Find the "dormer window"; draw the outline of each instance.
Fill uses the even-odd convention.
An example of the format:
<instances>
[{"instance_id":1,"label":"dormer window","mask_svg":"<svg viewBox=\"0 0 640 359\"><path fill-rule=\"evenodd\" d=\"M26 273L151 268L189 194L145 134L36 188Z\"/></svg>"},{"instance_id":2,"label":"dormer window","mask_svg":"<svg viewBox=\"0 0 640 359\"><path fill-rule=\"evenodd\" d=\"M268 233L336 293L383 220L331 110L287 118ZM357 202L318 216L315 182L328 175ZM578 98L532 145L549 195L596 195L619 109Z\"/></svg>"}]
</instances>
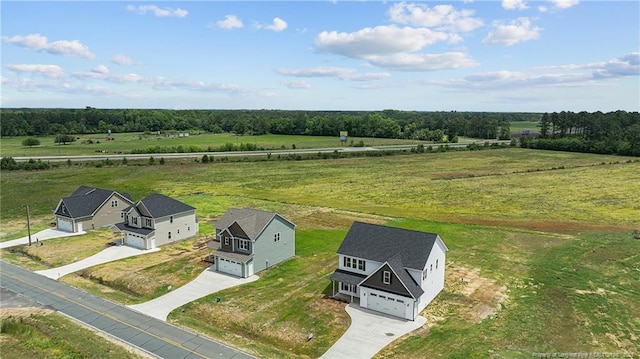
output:
<instances>
[{"instance_id":1,"label":"dormer window","mask_svg":"<svg viewBox=\"0 0 640 359\"><path fill-rule=\"evenodd\" d=\"M387 285L389 285L391 282L391 275L390 271L383 271L383 283Z\"/></svg>"}]
</instances>

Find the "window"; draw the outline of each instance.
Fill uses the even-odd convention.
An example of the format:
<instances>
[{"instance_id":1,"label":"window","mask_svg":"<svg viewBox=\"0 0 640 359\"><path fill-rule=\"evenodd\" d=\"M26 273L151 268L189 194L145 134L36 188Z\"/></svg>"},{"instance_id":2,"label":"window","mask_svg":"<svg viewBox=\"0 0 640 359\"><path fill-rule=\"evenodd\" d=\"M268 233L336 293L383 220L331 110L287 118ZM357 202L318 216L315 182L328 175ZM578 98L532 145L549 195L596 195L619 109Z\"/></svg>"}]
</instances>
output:
<instances>
[{"instance_id":1,"label":"window","mask_svg":"<svg viewBox=\"0 0 640 359\"><path fill-rule=\"evenodd\" d=\"M138 223L138 217L134 217L132 218L133 220L133 224L137 225Z\"/></svg>"},{"instance_id":2,"label":"window","mask_svg":"<svg viewBox=\"0 0 640 359\"><path fill-rule=\"evenodd\" d=\"M177 228L177 234L181 233L180 232L179 228L178 230Z\"/></svg>"},{"instance_id":3,"label":"window","mask_svg":"<svg viewBox=\"0 0 640 359\"><path fill-rule=\"evenodd\" d=\"M426 267L422 274L422 277L423 281L426 280L428 272L426 269Z\"/></svg>"},{"instance_id":4,"label":"window","mask_svg":"<svg viewBox=\"0 0 640 359\"><path fill-rule=\"evenodd\" d=\"M275 233L274 236L274 242L279 242L280 240L280 233L278 232L279 233Z\"/></svg>"},{"instance_id":5,"label":"window","mask_svg":"<svg viewBox=\"0 0 640 359\"><path fill-rule=\"evenodd\" d=\"M436 259L436 269L438 269L438 259Z\"/></svg>"},{"instance_id":6,"label":"window","mask_svg":"<svg viewBox=\"0 0 640 359\"><path fill-rule=\"evenodd\" d=\"M431 264L430 267L430 271L434 270L433 269L433 264Z\"/></svg>"},{"instance_id":7,"label":"window","mask_svg":"<svg viewBox=\"0 0 640 359\"><path fill-rule=\"evenodd\" d=\"M404 301L403 300L397 299L396 301L399 303L404 303Z\"/></svg>"},{"instance_id":8,"label":"window","mask_svg":"<svg viewBox=\"0 0 640 359\"><path fill-rule=\"evenodd\" d=\"M145 226L151 228L152 226L152 220L149 218L145 218Z\"/></svg>"},{"instance_id":9,"label":"window","mask_svg":"<svg viewBox=\"0 0 640 359\"><path fill-rule=\"evenodd\" d=\"M170 216L170 223L173 223L173 216Z\"/></svg>"},{"instance_id":10,"label":"window","mask_svg":"<svg viewBox=\"0 0 640 359\"><path fill-rule=\"evenodd\" d=\"M377 297L377 294L373 293L370 293L370 296L375 297Z\"/></svg>"},{"instance_id":11,"label":"window","mask_svg":"<svg viewBox=\"0 0 640 359\"><path fill-rule=\"evenodd\" d=\"M124 212L121 212L120 215L121 219L124 218Z\"/></svg>"},{"instance_id":12,"label":"window","mask_svg":"<svg viewBox=\"0 0 640 359\"><path fill-rule=\"evenodd\" d=\"M229 237L224 237L224 243L225 245L229 245Z\"/></svg>"},{"instance_id":13,"label":"window","mask_svg":"<svg viewBox=\"0 0 640 359\"><path fill-rule=\"evenodd\" d=\"M341 289L344 291L350 292L352 293L356 293L355 285L346 283L341 283Z\"/></svg>"},{"instance_id":14,"label":"window","mask_svg":"<svg viewBox=\"0 0 640 359\"><path fill-rule=\"evenodd\" d=\"M114 207L118 207L118 201L116 200L112 200L111 202L111 206Z\"/></svg>"},{"instance_id":15,"label":"window","mask_svg":"<svg viewBox=\"0 0 640 359\"><path fill-rule=\"evenodd\" d=\"M188 231L190 231L190 226L187 227Z\"/></svg>"},{"instance_id":16,"label":"window","mask_svg":"<svg viewBox=\"0 0 640 359\"><path fill-rule=\"evenodd\" d=\"M383 283L389 285L391 282L391 273L388 271L383 271Z\"/></svg>"},{"instance_id":17,"label":"window","mask_svg":"<svg viewBox=\"0 0 640 359\"><path fill-rule=\"evenodd\" d=\"M356 269L363 271L365 271L366 267L366 262L365 260L348 257L345 256L344 259L343 263L344 267Z\"/></svg>"},{"instance_id":18,"label":"window","mask_svg":"<svg viewBox=\"0 0 640 359\"><path fill-rule=\"evenodd\" d=\"M247 240L239 240L239 249L245 250L249 250L249 241Z\"/></svg>"},{"instance_id":19,"label":"window","mask_svg":"<svg viewBox=\"0 0 640 359\"><path fill-rule=\"evenodd\" d=\"M168 232L168 239L171 239L172 237L172 236L171 232Z\"/></svg>"}]
</instances>

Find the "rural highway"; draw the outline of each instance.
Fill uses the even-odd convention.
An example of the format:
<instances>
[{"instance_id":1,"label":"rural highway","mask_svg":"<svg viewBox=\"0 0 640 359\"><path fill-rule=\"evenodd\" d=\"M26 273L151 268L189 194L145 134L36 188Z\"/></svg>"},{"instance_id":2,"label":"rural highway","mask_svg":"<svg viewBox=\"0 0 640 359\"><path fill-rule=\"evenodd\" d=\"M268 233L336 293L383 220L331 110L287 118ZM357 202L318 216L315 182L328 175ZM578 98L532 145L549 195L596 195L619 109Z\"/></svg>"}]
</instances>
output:
<instances>
[{"instance_id":1,"label":"rural highway","mask_svg":"<svg viewBox=\"0 0 640 359\"><path fill-rule=\"evenodd\" d=\"M342 153L351 153L375 151L395 151L410 150L418 145L396 145L380 146L358 147L339 147L325 148L282 150L246 151L216 152L165 153L141 154L107 154L109 153L86 155L35 156L25 156L13 157L16 162L25 162L31 159L54 162L70 161L100 161L108 159L114 161L120 160L125 157L129 160L136 160L147 159L152 156L157 159L161 157L167 159L200 158L204 155L211 156L215 158L230 157L266 156L270 154L273 156L279 156L325 153L332 153L335 151ZM465 147L472 143L484 144L484 142L495 143L509 143L509 141L487 140L482 140L478 141L453 143L448 144L449 147ZM446 144L431 144L424 147L430 146L437 148Z\"/></svg>"},{"instance_id":2,"label":"rural highway","mask_svg":"<svg viewBox=\"0 0 640 359\"><path fill-rule=\"evenodd\" d=\"M140 349L154 356L162 358L183 358L187 359L208 358L228 358L241 359L254 357L235 349L159 320L145 315L118 304L97 297L67 285L45 277L0 260L0 287L22 295L48 308L58 311Z\"/></svg>"}]
</instances>

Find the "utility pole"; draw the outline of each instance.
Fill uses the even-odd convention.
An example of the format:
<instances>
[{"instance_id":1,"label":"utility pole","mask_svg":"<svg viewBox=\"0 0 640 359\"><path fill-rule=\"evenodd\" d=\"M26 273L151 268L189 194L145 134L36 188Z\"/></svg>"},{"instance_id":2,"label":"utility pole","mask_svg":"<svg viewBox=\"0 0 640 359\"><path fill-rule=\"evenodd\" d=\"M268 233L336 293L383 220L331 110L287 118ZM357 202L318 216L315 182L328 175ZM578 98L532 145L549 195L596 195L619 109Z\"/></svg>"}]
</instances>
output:
<instances>
[{"instance_id":1,"label":"utility pole","mask_svg":"<svg viewBox=\"0 0 640 359\"><path fill-rule=\"evenodd\" d=\"M29 207L27 203L24 207L26 207L27 220L28 238L28 245L31 246L31 237L30 222L30 218Z\"/></svg>"}]
</instances>

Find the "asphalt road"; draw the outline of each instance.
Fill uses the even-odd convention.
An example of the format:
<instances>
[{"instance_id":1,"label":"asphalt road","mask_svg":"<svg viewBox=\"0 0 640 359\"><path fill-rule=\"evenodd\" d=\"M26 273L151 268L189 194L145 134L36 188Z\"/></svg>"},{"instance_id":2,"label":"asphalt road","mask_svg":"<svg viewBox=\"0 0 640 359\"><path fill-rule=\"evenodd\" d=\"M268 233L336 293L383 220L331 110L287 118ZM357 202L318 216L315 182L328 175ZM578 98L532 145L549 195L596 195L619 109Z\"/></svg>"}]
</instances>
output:
<instances>
[{"instance_id":1,"label":"asphalt road","mask_svg":"<svg viewBox=\"0 0 640 359\"><path fill-rule=\"evenodd\" d=\"M335 151L349 153L357 152L380 151L395 151L410 150L418 145L391 145L387 146L363 147L344 147L305 149L287 150L247 151L217 152L168 153L140 154L106 154L84 155L60 156L23 156L13 157L16 162L24 162L31 159L54 162L60 162L69 160L74 161L100 161L108 159L115 161L125 158L129 160L142 159L147 159L151 156L157 159L161 157L167 159L192 158L196 158L200 159L203 155L213 156L214 158L233 157L242 157L265 156L269 154L273 156L281 155L282 156L301 154L333 153ZM446 144L450 147L465 147L470 144L476 142L480 144L485 142L494 143L508 143L509 141L484 140L486 141L477 141ZM433 144L432 147L437 148L443 144Z\"/></svg>"},{"instance_id":2,"label":"asphalt road","mask_svg":"<svg viewBox=\"0 0 640 359\"><path fill-rule=\"evenodd\" d=\"M0 287L21 295L41 305L61 312L160 358L182 358L186 359L207 358L229 358L240 359L253 357L247 354L209 339L140 313L118 304L102 299L67 285L31 272L0 260Z\"/></svg>"}]
</instances>

